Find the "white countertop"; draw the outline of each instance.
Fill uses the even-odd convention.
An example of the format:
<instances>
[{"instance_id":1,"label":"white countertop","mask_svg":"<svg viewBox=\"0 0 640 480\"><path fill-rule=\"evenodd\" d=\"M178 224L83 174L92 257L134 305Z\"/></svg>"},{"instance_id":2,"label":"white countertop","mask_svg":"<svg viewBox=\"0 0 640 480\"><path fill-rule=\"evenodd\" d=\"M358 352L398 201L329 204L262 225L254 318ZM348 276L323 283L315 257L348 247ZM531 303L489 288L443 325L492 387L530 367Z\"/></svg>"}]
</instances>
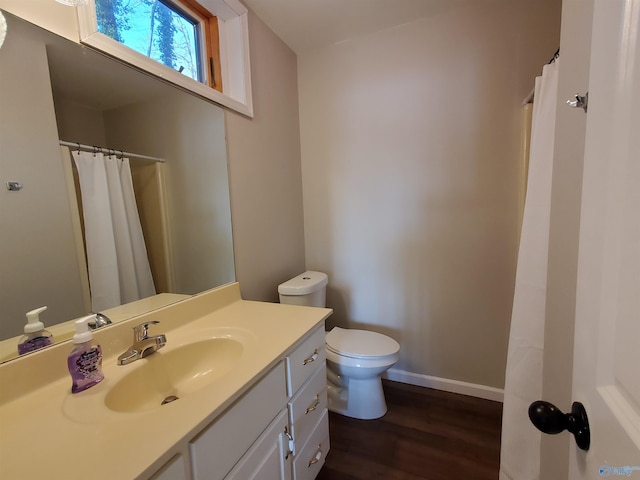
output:
<instances>
[{"instance_id":1,"label":"white countertop","mask_svg":"<svg viewBox=\"0 0 640 480\"><path fill-rule=\"evenodd\" d=\"M70 393L71 380L66 369L66 357L72 346L68 343L55 346L0 366L0 390L12 385L9 392L0 393L0 478L14 480L43 478L56 479L112 479L125 480L144 477L172 456L177 444L185 443L230 405L262 375L282 358L285 352L304 338L330 315L331 310L241 300L237 284L232 284L147 314L97 332L94 340L102 345L105 354L103 364L105 381L75 396ZM152 334L165 333L167 337L167 351L188 338L198 339L215 329L231 327L245 331L249 339L237 366L222 378L174 402L156 409L133 413L114 412L105 406L104 399L110 388L140 362L145 362L151 357L123 366L116 366L116 358L131 342L131 326L149 320L160 320L161 324L154 327ZM35 379L18 379L35 371Z\"/></svg>"}]
</instances>

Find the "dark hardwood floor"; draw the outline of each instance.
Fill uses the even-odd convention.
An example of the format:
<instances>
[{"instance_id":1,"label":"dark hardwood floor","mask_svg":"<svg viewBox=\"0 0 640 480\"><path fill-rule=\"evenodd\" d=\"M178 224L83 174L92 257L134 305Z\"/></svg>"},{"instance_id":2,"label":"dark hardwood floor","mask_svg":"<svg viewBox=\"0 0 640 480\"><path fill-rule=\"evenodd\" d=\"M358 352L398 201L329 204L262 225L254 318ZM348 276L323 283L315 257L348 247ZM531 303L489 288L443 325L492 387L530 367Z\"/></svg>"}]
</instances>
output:
<instances>
[{"instance_id":1,"label":"dark hardwood floor","mask_svg":"<svg viewBox=\"0 0 640 480\"><path fill-rule=\"evenodd\" d=\"M368 479L403 480L423 479L434 480L498 480L502 403L394 382L383 381L388 408L387 414L380 419L367 421L354 419L330 413L330 434L331 448L317 480L345 480Z\"/></svg>"}]
</instances>

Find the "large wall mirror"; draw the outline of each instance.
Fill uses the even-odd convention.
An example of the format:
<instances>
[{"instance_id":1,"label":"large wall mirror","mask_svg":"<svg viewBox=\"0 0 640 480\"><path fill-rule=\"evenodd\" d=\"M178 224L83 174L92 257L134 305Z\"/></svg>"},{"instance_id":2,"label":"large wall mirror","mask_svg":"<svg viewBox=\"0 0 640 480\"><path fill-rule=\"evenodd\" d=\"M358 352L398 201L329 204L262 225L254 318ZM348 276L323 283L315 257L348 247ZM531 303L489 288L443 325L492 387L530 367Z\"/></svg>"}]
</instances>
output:
<instances>
[{"instance_id":1,"label":"large wall mirror","mask_svg":"<svg viewBox=\"0 0 640 480\"><path fill-rule=\"evenodd\" d=\"M45 305L49 309L40 317L56 342L68 340L73 333L72 320L92 312L91 288L86 271L86 245L82 203L72 154L76 146L61 146L60 141L104 148L106 153L129 152L162 160L158 161L130 156L130 162L137 204L157 294L107 310L107 315L115 322L235 280L223 109L213 104L80 45L66 40L4 11L8 30L0 55L0 278L0 362L15 358L28 311Z\"/></svg>"}]
</instances>

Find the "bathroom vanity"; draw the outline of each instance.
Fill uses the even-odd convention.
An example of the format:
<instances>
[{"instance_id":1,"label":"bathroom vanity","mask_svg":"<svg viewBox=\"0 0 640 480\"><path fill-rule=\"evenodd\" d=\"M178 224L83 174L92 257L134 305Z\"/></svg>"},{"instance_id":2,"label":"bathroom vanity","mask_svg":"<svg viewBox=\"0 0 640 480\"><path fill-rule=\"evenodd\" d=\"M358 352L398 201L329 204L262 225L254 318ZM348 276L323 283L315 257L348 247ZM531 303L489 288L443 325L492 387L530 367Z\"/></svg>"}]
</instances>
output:
<instances>
[{"instance_id":1,"label":"bathroom vanity","mask_svg":"<svg viewBox=\"0 0 640 480\"><path fill-rule=\"evenodd\" d=\"M63 343L0 365L0 478L133 479L192 480L213 479L314 479L329 449L329 437L326 392L324 321L332 312L327 309L246 301L241 299L237 282L109 327L94 333L94 340L103 346L105 380L85 392L72 395L65 360L72 345ZM156 320L161 324L151 326L153 334L166 334L166 346L151 355L125 366L116 365L116 357L131 345L133 325Z\"/></svg>"}]
</instances>

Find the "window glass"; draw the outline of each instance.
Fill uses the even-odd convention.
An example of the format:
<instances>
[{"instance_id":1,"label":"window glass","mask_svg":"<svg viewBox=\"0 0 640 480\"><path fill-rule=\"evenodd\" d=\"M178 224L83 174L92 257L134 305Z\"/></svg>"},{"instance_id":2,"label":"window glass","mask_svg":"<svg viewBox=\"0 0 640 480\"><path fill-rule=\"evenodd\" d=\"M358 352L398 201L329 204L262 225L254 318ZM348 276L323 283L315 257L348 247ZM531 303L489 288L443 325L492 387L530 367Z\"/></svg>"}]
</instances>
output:
<instances>
[{"instance_id":1,"label":"window glass","mask_svg":"<svg viewBox=\"0 0 640 480\"><path fill-rule=\"evenodd\" d=\"M199 32L201 20L187 13L174 2L157 0L95 0L98 31L150 58L157 61L198 81L203 81L203 69L201 63L201 49Z\"/></svg>"}]
</instances>

